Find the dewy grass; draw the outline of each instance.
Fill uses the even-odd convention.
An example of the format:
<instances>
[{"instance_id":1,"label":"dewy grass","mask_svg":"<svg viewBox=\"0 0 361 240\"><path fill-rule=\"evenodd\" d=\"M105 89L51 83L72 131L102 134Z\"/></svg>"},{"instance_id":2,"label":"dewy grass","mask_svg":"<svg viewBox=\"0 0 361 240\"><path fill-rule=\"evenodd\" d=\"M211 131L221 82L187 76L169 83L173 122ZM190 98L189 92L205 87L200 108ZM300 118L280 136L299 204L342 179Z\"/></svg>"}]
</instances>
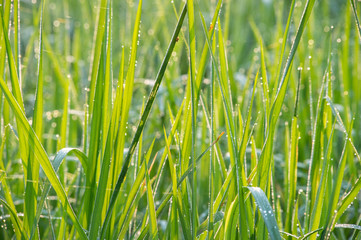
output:
<instances>
[{"instance_id":1,"label":"dewy grass","mask_svg":"<svg viewBox=\"0 0 361 240\"><path fill-rule=\"evenodd\" d=\"M0 239L324 239L360 239L361 165L359 151L361 147L361 108L360 21L360 1L261 1L180 1L46 0L34 1L4 0L0 6L0 135Z\"/></svg>"}]
</instances>

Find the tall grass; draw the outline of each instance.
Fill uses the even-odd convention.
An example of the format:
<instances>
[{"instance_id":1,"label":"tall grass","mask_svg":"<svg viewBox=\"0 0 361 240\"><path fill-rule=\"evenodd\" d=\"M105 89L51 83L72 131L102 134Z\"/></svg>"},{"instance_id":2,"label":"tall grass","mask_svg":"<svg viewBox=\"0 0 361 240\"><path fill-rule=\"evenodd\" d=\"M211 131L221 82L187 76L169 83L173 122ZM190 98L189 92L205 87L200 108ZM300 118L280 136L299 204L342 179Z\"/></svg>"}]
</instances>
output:
<instances>
[{"instance_id":1,"label":"tall grass","mask_svg":"<svg viewBox=\"0 0 361 240\"><path fill-rule=\"evenodd\" d=\"M141 1L116 1L108 0L90 1L50 0L33 1L3 0L0 6L0 111L1 115L0 176L0 239L324 239L360 239L360 150L361 68L359 63L361 34L360 21L360 3L356 1L260 1Z\"/></svg>"}]
</instances>

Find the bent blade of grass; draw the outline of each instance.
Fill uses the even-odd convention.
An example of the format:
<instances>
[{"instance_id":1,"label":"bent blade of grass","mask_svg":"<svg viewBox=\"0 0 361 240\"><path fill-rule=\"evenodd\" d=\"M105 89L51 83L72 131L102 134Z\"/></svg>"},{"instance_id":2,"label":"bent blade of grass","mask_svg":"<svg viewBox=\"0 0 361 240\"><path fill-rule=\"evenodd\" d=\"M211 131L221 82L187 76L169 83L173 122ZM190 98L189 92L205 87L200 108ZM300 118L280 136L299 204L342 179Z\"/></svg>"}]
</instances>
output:
<instances>
[{"instance_id":1,"label":"bent blade of grass","mask_svg":"<svg viewBox=\"0 0 361 240\"><path fill-rule=\"evenodd\" d=\"M56 155L53 161L52 160L52 165L54 169L55 172L58 172L60 166L65 157L71 154L73 154L78 158L81 163L84 170L86 171L87 158L85 154L81 151L75 148L64 148L60 150L59 150ZM47 196L49 193L51 186L48 181L43 185L45 186L42 192L42 194L39 202L36 209L36 213L32 228L31 229L30 240L33 239L36 230L39 222L41 213L45 203Z\"/></svg>"},{"instance_id":2,"label":"bent blade of grass","mask_svg":"<svg viewBox=\"0 0 361 240\"><path fill-rule=\"evenodd\" d=\"M16 210L9 205L6 201L1 198L0 199L0 203L4 205L8 210L10 212L10 216L15 220L16 227L14 228L21 229L20 234L21 232L21 236L23 239L27 239L27 237L26 233L23 228L22 225L21 221L17 215Z\"/></svg>"},{"instance_id":3,"label":"bent blade of grass","mask_svg":"<svg viewBox=\"0 0 361 240\"><path fill-rule=\"evenodd\" d=\"M11 93L4 80L0 77L0 87L2 90L16 117L19 124L19 132L26 133L28 137L29 145L28 147L34 151L35 157L39 162L43 169L45 174L49 180L57 194L64 207L66 206L67 212L78 232L81 239L87 239L85 232L77 218L70 204L63 187L60 182L45 151L37 136L26 118L24 113L15 98Z\"/></svg>"},{"instance_id":4,"label":"bent blade of grass","mask_svg":"<svg viewBox=\"0 0 361 240\"><path fill-rule=\"evenodd\" d=\"M130 146L123 165L122 169L117 181L109 203L107 213L102 227L102 231L107 228L114 206L116 200L125 177L129 166L130 160L134 152L139 139L149 115L154 101L159 88L166 69L167 65L169 61L176 42L177 37L181 29L185 16L187 9L186 4L182 11L182 13L174 32L165 57L163 61L159 71L157 75L155 83L148 98L144 111L142 115L135 134Z\"/></svg>"},{"instance_id":5,"label":"bent blade of grass","mask_svg":"<svg viewBox=\"0 0 361 240\"><path fill-rule=\"evenodd\" d=\"M262 216L268 230L270 236L272 240L278 239L276 240L278 240L282 239L280 235L280 234L276 219L272 208L268 201L268 200L265 194L262 190L261 188L255 187L247 187L250 191L255 199L260 212Z\"/></svg>"}]
</instances>

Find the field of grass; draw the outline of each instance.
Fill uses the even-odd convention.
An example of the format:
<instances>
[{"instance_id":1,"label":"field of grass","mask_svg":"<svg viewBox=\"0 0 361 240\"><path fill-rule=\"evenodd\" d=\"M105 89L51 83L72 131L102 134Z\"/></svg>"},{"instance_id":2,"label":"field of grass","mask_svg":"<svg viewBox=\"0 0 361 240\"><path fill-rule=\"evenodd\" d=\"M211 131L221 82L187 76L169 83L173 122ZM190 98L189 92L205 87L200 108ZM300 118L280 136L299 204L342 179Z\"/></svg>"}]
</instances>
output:
<instances>
[{"instance_id":1,"label":"field of grass","mask_svg":"<svg viewBox=\"0 0 361 240\"><path fill-rule=\"evenodd\" d=\"M267 0L242 1L238 0L155 0L151 1L133 0L2 0L0 7L0 223L0 239L273 239L361 239L361 157L361 29L360 22L361 2L352 0L289 0L285 1Z\"/></svg>"}]
</instances>

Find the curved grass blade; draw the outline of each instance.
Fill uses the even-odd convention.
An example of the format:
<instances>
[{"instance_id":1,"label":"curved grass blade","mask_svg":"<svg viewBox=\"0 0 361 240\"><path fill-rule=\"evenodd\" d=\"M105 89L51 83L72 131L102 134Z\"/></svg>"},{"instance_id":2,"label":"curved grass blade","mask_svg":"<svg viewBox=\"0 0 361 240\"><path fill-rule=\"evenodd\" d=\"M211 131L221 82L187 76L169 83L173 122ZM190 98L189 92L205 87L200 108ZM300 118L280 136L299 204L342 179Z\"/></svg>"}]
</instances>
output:
<instances>
[{"instance_id":1,"label":"curved grass blade","mask_svg":"<svg viewBox=\"0 0 361 240\"><path fill-rule=\"evenodd\" d=\"M0 203L4 205L8 210L9 211L12 218L15 219L15 222L17 226L16 227L16 228L21 229L21 234L22 238L27 239L27 236L22 227L21 221L17 215L14 209L4 200L0 198Z\"/></svg>"},{"instance_id":2,"label":"curved grass blade","mask_svg":"<svg viewBox=\"0 0 361 240\"><path fill-rule=\"evenodd\" d=\"M52 160L52 165L56 173L57 172L58 172L60 166L65 157L71 154L74 154L80 161L84 169L85 168L86 170L86 165L87 159L86 155L81 151L75 148L63 148L57 153L53 161ZM48 181L44 184L45 187L43 191L39 202L36 209L36 213L30 236L30 240L33 239L35 231L36 231L38 223L40 219L41 212L43 208L48 194L50 190L51 186Z\"/></svg>"},{"instance_id":3,"label":"curved grass blade","mask_svg":"<svg viewBox=\"0 0 361 240\"><path fill-rule=\"evenodd\" d=\"M255 187L247 187L250 191L255 199L260 212L262 216L268 230L270 236L272 240L280 240L283 238L281 238L279 230L272 207L271 207L265 194L262 190L261 188Z\"/></svg>"},{"instance_id":4,"label":"curved grass blade","mask_svg":"<svg viewBox=\"0 0 361 240\"><path fill-rule=\"evenodd\" d=\"M4 80L0 77L0 86L19 123L19 131L25 133L30 137L28 138L30 147L33 151L37 159L42 167L47 177L52 185L64 207L66 206L67 212L78 232L81 239L86 239L87 237L84 230L81 225L72 208L66 195L65 191L60 182L44 149L34 131L31 127L19 105L15 98L11 93Z\"/></svg>"}]
</instances>

